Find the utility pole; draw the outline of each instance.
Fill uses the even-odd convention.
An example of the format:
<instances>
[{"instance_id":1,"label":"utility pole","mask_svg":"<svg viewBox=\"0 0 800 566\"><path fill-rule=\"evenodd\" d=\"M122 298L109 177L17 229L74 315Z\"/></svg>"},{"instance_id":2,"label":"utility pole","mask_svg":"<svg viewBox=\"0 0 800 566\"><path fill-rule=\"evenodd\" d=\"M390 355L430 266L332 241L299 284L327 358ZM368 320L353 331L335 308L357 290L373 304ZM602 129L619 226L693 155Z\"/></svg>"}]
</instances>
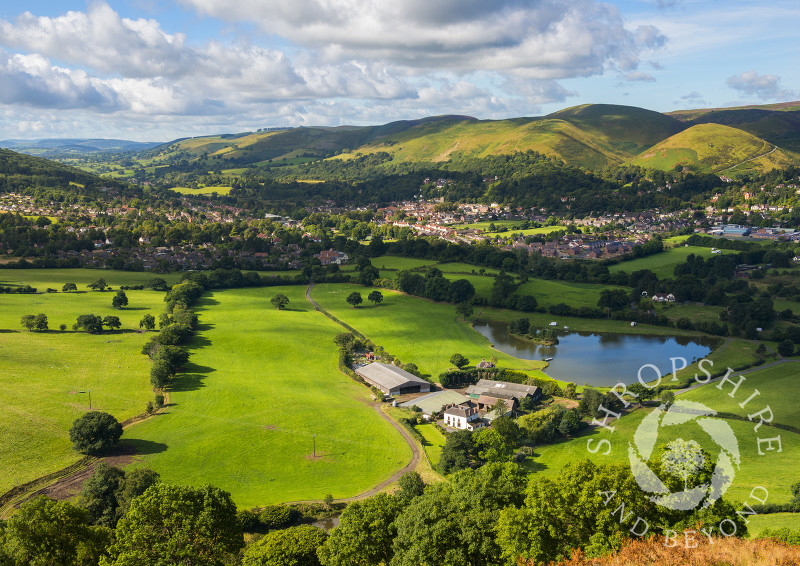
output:
<instances>
[{"instance_id":1,"label":"utility pole","mask_svg":"<svg viewBox=\"0 0 800 566\"><path fill-rule=\"evenodd\" d=\"M316 434L314 434L312 435L313 449L313 455L314 459L316 457L315 444L315 440Z\"/></svg>"},{"instance_id":2,"label":"utility pole","mask_svg":"<svg viewBox=\"0 0 800 566\"><path fill-rule=\"evenodd\" d=\"M78 391L78 393L88 393L89 407L90 411L91 409L91 390L81 390L83 391Z\"/></svg>"}]
</instances>

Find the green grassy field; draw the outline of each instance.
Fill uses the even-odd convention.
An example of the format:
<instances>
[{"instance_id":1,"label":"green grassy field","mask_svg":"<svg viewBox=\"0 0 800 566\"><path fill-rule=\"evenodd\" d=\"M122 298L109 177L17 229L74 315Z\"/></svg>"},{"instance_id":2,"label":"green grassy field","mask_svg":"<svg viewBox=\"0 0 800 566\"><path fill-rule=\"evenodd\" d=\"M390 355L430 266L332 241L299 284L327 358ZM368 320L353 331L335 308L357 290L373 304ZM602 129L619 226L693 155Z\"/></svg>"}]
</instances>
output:
<instances>
[{"instance_id":1,"label":"green grassy field","mask_svg":"<svg viewBox=\"0 0 800 566\"><path fill-rule=\"evenodd\" d=\"M75 282L79 291L87 291L87 285L101 278L115 288L124 285L130 286L146 284L150 280L154 278L163 278L169 285L179 282L182 274L178 273L161 274L148 272L135 272L93 269L16 269L0 268L0 286L20 286L28 284L42 292L48 287L55 288L60 292L64 283Z\"/></svg>"},{"instance_id":2,"label":"green grassy field","mask_svg":"<svg viewBox=\"0 0 800 566\"><path fill-rule=\"evenodd\" d=\"M203 296L196 309L201 318L201 330L189 345L192 356L187 372L177 379L168 412L134 426L124 436L145 453L139 464L157 470L166 482L196 485L210 483L230 492L237 505L246 507L288 501L323 498L328 492L338 499L366 491L408 463L412 453L402 437L368 404L369 390L337 371L338 354L333 338L342 328L314 310L304 297L304 286L217 291ZM291 299L287 310L277 312L268 302L279 291ZM312 455L315 434L317 459Z\"/></svg>"},{"instance_id":3,"label":"green grassy field","mask_svg":"<svg viewBox=\"0 0 800 566\"><path fill-rule=\"evenodd\" d=\"M484 274L498 274L500 270L491 268L487 268L465 263L454 262L450 263L437 264L436 267L445 274L480 274L482 269Z\"/></svg>"},{"instance_id":4,"label":"green grassy field","mask_svg":"<svg viewBox=\"0 0 800 566\"><path fill-rule=\"evenodd\" d=\"M686 305L674 303L664 303L660 305L656 305L656 310L673 321L683 318L687 318L694 323L703 322L720 322L719 315L726 307Z\"/></svg>"},{"instance_id":5,"label":"green grassy field","mask_svg":"<svg viewBox=\"0 0 800 566\"><path fill-rule=\"evenodd\" d=\"M683 246L678 246L666 250L660 253L649 256L615 264L609 267L609 272L614 273L622 271L630 273L636 271L644 269L648 269L652 271L660 278L672 278L675 266L686 262L686 258L691 254L707 259L713 256L710 248L691 246L687 247ZM722 253L737 253L732 250L723 250Z\"/></svg>"},{"instance_id":6,"label":"green grassy field","mask_svg":"<svg viewBox=\"0 0 800 566\"><path fill-rule=\"evenodd\" d=\"M509 235L512 233L527 235L549 234L553 232L566 229L566 226L559 225L553 226L545 226L537 228L527 228L529 229L515 228L522 225L521 221L503 220L498 220L494 221L482 221L470 224L465 224L453 225L457 229L475 229L480 230L489 235ZM494 223L496 230L490 231L490 225ZM504 227L508 229L501 232L496 229Z\"/></svg>"},{"instance_id":7,"label":"green grassy field","mask_svg":"<svg viewBox=\"0 0 800 566\"><path fill-rule=\"evenodd\" d=\"M542 367L542 362L521 360L500 352L491 348L489 342L467 324L456 319L455 308L452 304L438 303L383 289L385 301L377 306L367 303L354 310L344 299L354 291L360 292L365 299L370 290L364 287L348 284L322 284L314 287L312 297L326 309L341 320L355 328L404 363L414 362L423 374L431 375L435 380L441 372L452 367L448 360L455 353L461 353L474 363L497 356L500 365L504 367L536 369Z\"/></svg>"},{"instance_id":8,"label":"green grassy field","mask_svg":"<svg viewBox=\"0 0 800 566\"><path fill-rule=\"evenodd\" d=\"M617 286L609 286L586 283L577 283L540 279L532 279L519 287L517 291L520 295L533 295L540 306L547 306L560 303L565 303L573 307L579 307L583 306L596 307L602 291L607 288L612 289L623 288L628 292L628 288Z\"/></svg>"},{"instance_id":9,"label":"green grassy field","mask_svg":"<svg viewBox=\"0 0 800 566\"><path fill-rule=\"evenodd\" d=\"M791 499L790 486L797 481L796 463L800 457L800 435L774 428L764 427L754 434L753 423L727 420L737 438L741 457L741 465L725 497L730 500L745 501L755 486L765 486L769 492L768 503L785 503ZM571 440L551 445L536 447L536 455L527 467L535 473L555 478L565 464L588 459L600 464L620 464L629 465L628 450L637 428L649 410L638 410L613 422L615 428L613 432L603 429L590 431ZM693 439L702 445L715 459L719 449L705 432L695 422L661 428L656 445L678 438ZM782 452L772 451L763 456L758 455L756 442L758 437L769 438L781 435ZM589 452L586 442L591 439L593 449L600 440L607 439L611 444L611 451L606 457L604 444L596 455ZM713 389L719 394L717 398L721 404L726 393ZM717 403L709 405L715 410Z\"/></svg>"},{"instance_id":10,"label":"green grassy field","mask_svg":"<svg viewBox=\"0 0 800 566\"><path fill-rule=\"evenodd\" d=\"M680 398L715 406L715 410L740 415L745 417L758 411L769 405L774 412L774 423L800 427L800 409L794 396L786 393L795 391L800 371L800 362L787 362L750 373L745 376L746 380L741 386L734 398L724 395L715 387L702 387L682 394ZM761 393L743 408L738 405L752 394L755 388ZM728 394L727 384L722 390ZM735 382L738 378L735 373L732 378Z\"/></svg>"},{"instance_id":11,"label":"green grassy field","mask_svg":"<svg viewBox=\"0 0 800 566\"><path fill-rule=\"evenodd\" d=\"M181 194L198 195L206 195L214 193L221 195L226 195L231 191L232 187L230 186L211 186L207 187L196 188L182 187L177 187L170 189Z\"/></svg>"},{"instance_id":12,"label":"green grassy field","mask_svg":"<svg viewBox=\"0 0 800 566\"><path fill-rule=\"evenodd\" d=\"M800 530L800 513L776 513L774 514L766 514L750 516L750 522L748 526L749 533L751 538L759 536L764 530L768 528L772 529L787 528L794 530Z\"/></svg>"},{"instance_id":13,"label":"green grassy field","mask_svg":"<svg viewBox=\"0 0 800 566\"><path fill-rule=\"evenodd\" d=\"M3 410L0 414L0 493L20 484L70 465L79 459L68 438L68 430L73 420L88 409L89 394L76 392L91 390L92 408L112 413L120 421L144 413L146 403L154 399L149 380L150 360L140 352L149 335L138 332L139 319L148 312L156 316L163 311L163 293L148 291L126 291L130 307L119 311L111 308L112 292L63 293L27 295L0 295L0 367ZM3 285L28 283L39 287L71 280L82 286L94 277L95 273L71 273L68 279L62 271L24 270L4 270L2 274ZM57 330L61 323L70 328L79 314L118 315L122 323L122 331L99 335ZM50 332L34 333L21 330L20 316L39 313L47 314ZM130 279L131 273L104 272L109 282Z\"/></svg>"},{"instance_id":14,"label":"green grassy field","mask_svg":"<svg viewBox=\"0 0 800 566\"><path fill-rule=\"evenodd\" d=\"M445 443L446 439L444 435L433 423L429 424L416 425L415 428L425 440L422 444L429 461L433 467L437 465L441 456L442 449Z\"/></svg>"},{"instance_id":15,"label":"green grassy field","mask_svg":"<svg viewBox=\"0 0 800 566\"><path fill-rule=\"evenodd\" d=\"M373 266L379 269L396 270L405 270L414 269L430 265L434 265L436 262L432 260L392 256L379 256L381 257L372 258L371 262Z\"/></svg>"}]
</instances>

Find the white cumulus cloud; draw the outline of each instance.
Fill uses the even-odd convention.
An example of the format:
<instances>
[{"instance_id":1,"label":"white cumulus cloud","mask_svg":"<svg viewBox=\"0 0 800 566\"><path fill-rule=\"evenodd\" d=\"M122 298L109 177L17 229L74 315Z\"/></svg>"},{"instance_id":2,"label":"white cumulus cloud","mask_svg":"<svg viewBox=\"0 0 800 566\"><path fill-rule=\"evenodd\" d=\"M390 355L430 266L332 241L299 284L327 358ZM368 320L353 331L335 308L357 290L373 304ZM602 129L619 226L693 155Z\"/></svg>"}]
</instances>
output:
<instances>
[{"instance_id":1,"label":"white cumulus cloud","mask_svg":"<svg viewBox=\"0 0 800 566\"><path fill-rule=\"evenodd\" d=\"M773 75L760 75L754 70L750 70L728 78L726 82L728 86L746 95L755 96L762 100L773 100L793 98L795 96L792 92L782 89L780 85L780 77Z\"/></svg>"}]
</instances>

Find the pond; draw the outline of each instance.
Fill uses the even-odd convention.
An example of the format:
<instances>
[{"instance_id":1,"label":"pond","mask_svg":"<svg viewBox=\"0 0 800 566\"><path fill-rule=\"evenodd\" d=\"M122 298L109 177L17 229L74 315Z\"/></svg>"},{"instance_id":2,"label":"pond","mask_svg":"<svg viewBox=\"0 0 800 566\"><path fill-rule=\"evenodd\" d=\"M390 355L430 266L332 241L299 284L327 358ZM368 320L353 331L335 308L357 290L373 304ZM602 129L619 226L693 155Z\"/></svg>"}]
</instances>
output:
<instances>
[{"instance_id":1,"label":"pond","mask_svg":"<svg viewBox=\"0 0 800 566\"><path fill-rule=\"evenodd\" d=\"M552 377L581 385L612 386L619 382L630 384L636 382L639 368L646 364L656 365L664 376L672 372L671 358L684 357L688 363L705 357L719 341L712 338L696 337L580 332L570 332L559 337L559 344L554 346L543 346L508 334L508 326L502 322L474 323L473 328L487 338L496 349L521 359L540 360L552 358L544 372ZM655 371L646 368L642 373L645 380L655 379Z\"/></svg>"}]
</instances>

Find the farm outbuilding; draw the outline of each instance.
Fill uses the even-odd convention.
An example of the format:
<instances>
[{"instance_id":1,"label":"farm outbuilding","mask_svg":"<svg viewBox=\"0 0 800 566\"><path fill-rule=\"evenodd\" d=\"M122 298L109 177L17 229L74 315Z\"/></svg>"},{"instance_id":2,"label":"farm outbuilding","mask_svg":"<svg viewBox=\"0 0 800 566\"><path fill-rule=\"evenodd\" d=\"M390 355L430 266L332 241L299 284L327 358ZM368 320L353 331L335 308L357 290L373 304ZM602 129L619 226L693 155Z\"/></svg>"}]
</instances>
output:
<instances>
[{"instance_id":1,"label":"farm outbuilding","mask_svg":"<svg viewBox=\"0 0 800 566\"><path fill-rule=\"evenodd\" d=\"M459 405L470 400L468 397L452 390L444 390L429 394L401 404L400 406L409 408L415 405L419 407L424 415L433 415L440 412L446 405Z\"/></svg>"},{"instance_id":2,"label":"farm outbuilding","mask_svg":"<svg viewBox=\"0 0 800 566\"><path fill-rule=\"evenodd\" d=\"M361 377L369 384L379 389L385 393L393 395L409 393L429 392L431 387L430 383L404 370L393 365L375 362L354 370Z\"/></svg>"}]
</instances>

